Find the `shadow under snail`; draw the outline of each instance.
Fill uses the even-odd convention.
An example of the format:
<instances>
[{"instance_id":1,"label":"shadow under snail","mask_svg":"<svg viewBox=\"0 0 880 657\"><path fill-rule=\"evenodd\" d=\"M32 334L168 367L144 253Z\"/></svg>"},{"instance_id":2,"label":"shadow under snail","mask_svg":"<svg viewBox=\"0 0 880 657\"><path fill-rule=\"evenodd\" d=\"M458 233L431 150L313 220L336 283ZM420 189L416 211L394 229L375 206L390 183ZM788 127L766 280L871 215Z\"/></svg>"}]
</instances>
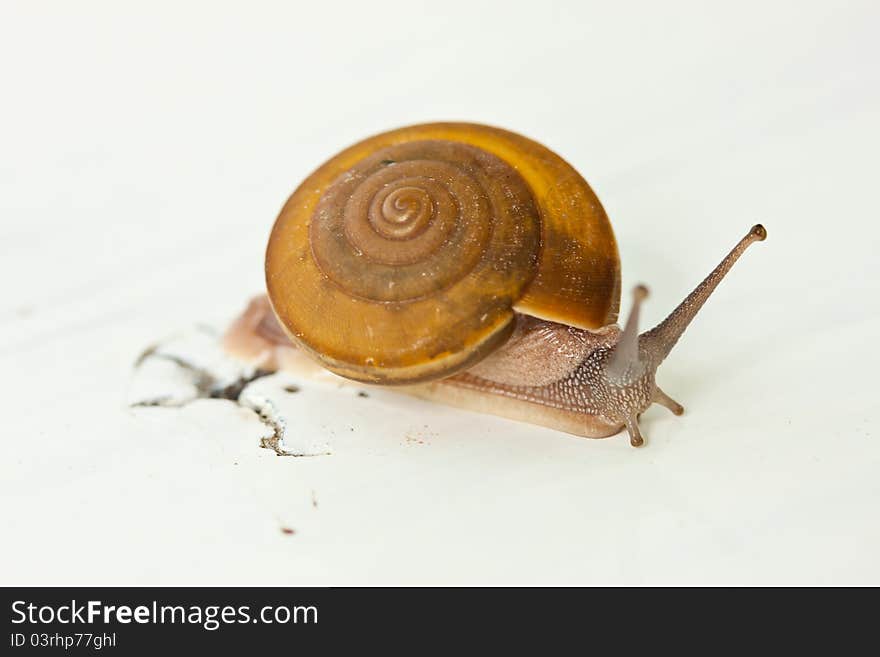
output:
<instances>
[{"instance_id":1,"label":"shadow under snail","mask_svg":"<svg viewBox=\"0 0 880 657\"><path fill-rule=\"evenodd\" d=\"M644 444L637 418L654 402L679 415L684 409L657 386L654 374L706 300L748 246L767 237L764 227L756 224L696 289L661 324L639 335L639 309L648 289L636 286L631 314L622 330L616 323L620 298L620 260L610 222L591 187L565 160L535 141L502 129L468 123L433 123L407 127L374 136L344 150L311 174L295 191L281 211L269 238L265 266L268 296L255 299L225 335L226 349L264 369L284 368L283 350L296 346L333 373L364 383L401 386L417 396L594 438L610 436L626 428L633 446Z\"/></svg>"}]
</instances>

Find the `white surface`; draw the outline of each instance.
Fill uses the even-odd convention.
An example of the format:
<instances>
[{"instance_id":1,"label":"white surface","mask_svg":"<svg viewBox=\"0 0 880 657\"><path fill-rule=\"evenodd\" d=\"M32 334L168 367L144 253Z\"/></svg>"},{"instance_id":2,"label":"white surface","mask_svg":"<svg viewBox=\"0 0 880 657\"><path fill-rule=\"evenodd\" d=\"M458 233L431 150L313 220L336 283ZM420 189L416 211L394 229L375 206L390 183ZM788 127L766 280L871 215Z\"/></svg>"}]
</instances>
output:
<instances>
[{"instance_id":1,"label":"white surface","mask_svg":"<svg viewBox=\"0 0 880 657\"><path fill-rule=\"evenodd\" d=\"M569 3L242 3L236 8L216 3L37 3L20 1L0 7L0 279L4 280L0 321L0 446L0 584L580 583L880 583L880 439L878 435L878 169L880 97L877 3ZM199 400L178 409L126 407L134 360L145 346L198 322L221 327L261 285L263 243L282 201L312 168L350 142L397 125L436 119L464 119L500 125L537 138L574 163L595 187L615 225L623 260L625 289L642 280L653 290L642 317L646 326L662 318L756 219L766 224L770 238L747 253L657 375L662 387L688 408L680 419L655 406L642 420L649 445L633 450L624 436L592 441L383 393L364 399L323 384L289 397L307 400L297 429L332 443L330 457L282 458L257 446L264 427L252 412L221 400Z\"/></svg>"}]
</instances>

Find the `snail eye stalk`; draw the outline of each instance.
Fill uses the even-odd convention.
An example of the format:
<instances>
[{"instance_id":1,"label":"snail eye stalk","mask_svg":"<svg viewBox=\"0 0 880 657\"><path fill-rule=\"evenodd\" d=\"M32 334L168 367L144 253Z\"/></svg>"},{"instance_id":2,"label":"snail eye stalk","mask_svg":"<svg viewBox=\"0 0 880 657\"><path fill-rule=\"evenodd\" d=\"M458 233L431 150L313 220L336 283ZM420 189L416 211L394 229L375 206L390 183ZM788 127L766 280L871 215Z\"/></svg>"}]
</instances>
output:
<instances>
[{"instance_id":1,"label":"snail eye stalk","mask_svg":"<svg viewBox=\"0 0 880 657\"><path fill-rule=\"evenodd\" d=\"M648 287L638 284L633 290L633 305L628 319L613 353L606 368L606 372L609 380L617 382L624 382L629 379L639 377L643 372L646 366L639 359L639 339L638 328L641 304L649 295Z\"/></svg>"},{"instance_id":2,"label":"snail eye stalk","mask_svg":"<svg viewBox=\"0 0 880 657\"><path fill-rule=\"evenodd\" d=\"M644 333L639 340L642 354L649 359L654 370L663 362L701 308L747 248L756 242L766 240L767 231L760 223L751 228L748 232L719 264L679 305L670 315L654 328Z\"/></svg>"}]
</instances>

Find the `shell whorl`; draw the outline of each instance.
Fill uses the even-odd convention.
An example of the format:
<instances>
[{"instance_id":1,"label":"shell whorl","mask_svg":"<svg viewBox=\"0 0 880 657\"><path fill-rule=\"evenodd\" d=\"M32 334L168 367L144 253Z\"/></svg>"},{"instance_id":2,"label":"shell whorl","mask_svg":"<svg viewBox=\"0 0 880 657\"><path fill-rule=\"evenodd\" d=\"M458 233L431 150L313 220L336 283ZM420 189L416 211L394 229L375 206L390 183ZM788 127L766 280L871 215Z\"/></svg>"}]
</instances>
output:
<instances>
[{"instance_id":1,"label":"shell whorl","mask_svg":"<svg viewBox=\"0 0 880 657\"><path fill-rule=\"evenodd\" d=\"M513 330L515 311L583 327L599 326L615 317L619 295L619 260L609 222L592 190L570 165L540 144L511 132L476 124L436 123L401 128L366 139L331 158L300 185L283 208L273 229L266 252L266 283L274 312L289 335L331 371L349 378L373 383L406 384L446 377L473 365L503 343Z\"/></svg>"},{"instance_id":2,"label":"shell whorl","mask_svg":"<svg viewBox=\"0 0 880 657\"><path fill-rule=\"evenodd\" d=\"M481 266L502 267L512 270L525 285L532 277L536 268L539 238L538 211L527 185L509 165L484 150L456 142L416 141L379 150L342 175L323 194L311 220L309 235L312 253L321 271L343 290L362 299L377 302L406 302L446 290Z\"/></svg>"}]
</instances>

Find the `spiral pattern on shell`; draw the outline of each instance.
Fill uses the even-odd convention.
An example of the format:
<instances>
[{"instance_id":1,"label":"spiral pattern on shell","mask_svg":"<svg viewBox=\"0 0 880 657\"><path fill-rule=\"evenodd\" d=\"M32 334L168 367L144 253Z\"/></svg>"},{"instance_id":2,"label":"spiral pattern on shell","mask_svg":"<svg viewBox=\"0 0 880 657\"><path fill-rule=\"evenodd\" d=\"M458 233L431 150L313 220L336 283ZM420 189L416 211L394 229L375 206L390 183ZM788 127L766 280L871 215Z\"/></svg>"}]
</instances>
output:
<instances>
[{"instance_id":1,"label":"spiral pattern on shell","mask_svg":"<svg viewBox=\"0 0 880 657\"><path fill-rule=\"evenodd\" d=\"M518 277L530 279L536 266L539 240L538 212L527 185L511 166L490 153L462 143L445 141L417 141L384 148L363 160L333 183L325 192L317 205L310 227L311 251L322 272L339 287L357 298L377 302L407 302L448 289L482 266L519 270Z\"/></svg>"},{"instance_id":2,"label":"spiral pattern on shell","mask_svg":"<svg viewBox=\"0 0 880 657\"><path fill-rule=\"evenodd\" d=\"M438 380L469 368L503 344L515 327L516 312L589 329L615 320L619 295L619 262L612 230L599 201L582 177L564 160L541 144L506 130L467 123L431 123L400 128L364 139L331 157L300 184L279 213L266 249L266 284L274 312L290 338L325 367L342 376L371 383L402 384Z\"/></svg>"}]
</instances>

